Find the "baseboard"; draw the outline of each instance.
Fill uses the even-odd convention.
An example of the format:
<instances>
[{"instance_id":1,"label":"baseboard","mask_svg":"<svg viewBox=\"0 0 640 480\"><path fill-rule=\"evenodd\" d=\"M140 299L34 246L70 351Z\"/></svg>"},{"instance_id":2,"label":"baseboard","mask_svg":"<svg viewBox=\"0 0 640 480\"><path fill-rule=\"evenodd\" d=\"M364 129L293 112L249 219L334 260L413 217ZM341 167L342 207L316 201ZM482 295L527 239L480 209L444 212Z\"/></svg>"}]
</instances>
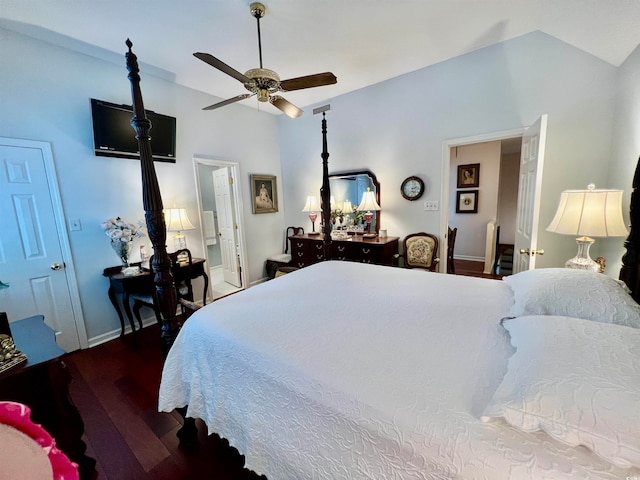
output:
<instances>
[{"instance_id":1,"label":"baseboard","mask_svg":"<svg viewBox=\"0 0 640 480\"><path fill-rule=\"evenodd\" d=\"M88 344L89 348L92 348L120 337L121 328L119 326L118 328L88 339ZM158 323L154 315L145 317L141 317L143 326L143 328ZM130 325L125 325L125 335L132 333ZM137 320L136 325L137 327Z\"/></svg>"},{"instance_id":2,"label":"baseboard","mask_svg":"<svg viewBox=\"0 0 640 480\"><path fill-rule=\"evenodd\" d=\"M472 256L460 255L454 255L454 260L461 260L479 262L485 263L485 258L483 257Z\"/></svg>"}]
</instances>

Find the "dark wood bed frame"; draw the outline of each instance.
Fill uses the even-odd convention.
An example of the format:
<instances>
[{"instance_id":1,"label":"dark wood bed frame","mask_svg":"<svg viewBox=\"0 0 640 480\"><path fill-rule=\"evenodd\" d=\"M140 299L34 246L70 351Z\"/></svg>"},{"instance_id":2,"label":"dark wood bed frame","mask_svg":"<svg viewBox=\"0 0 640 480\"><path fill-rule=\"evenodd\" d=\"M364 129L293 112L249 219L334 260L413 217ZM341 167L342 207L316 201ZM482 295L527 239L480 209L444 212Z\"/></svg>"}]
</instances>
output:
<instances>
[{"instance_id":1,"label":"dark wood bed frame","mask_svg":"<svg viewBox=\"0 0 640 480\"><path fill-rule=\"evenodd\" d=\"M156 292L162 317L161 333L165 354L169 350L179 330L178 319L176 315L177 297L172 275L171 264L166 248L166 228L163 212L163 205L152 156L149 133L151 125L145 113L141 91L139 69L136 55L131 51L132 43L127 39L126 62L130 80L134 115L131 122L138 140L141 162L143 203L147 229L154 251L152 268L155 273ZM640 304L640 159L637 165L633 182L630 206L630 233L625 243L626 252L622 259L623 264L619 277L630 289L635 300ZM330 192L328 166L327 127L325 112L323 112L322 127L322 144L323 176L321 195L324 224L323 232L326 258L326 251L331 241L330 232ZM185 419L185 426L179 434L182 443L187 443L194 437L195 426L192 419Z\"/></svg>"}]
</instances>

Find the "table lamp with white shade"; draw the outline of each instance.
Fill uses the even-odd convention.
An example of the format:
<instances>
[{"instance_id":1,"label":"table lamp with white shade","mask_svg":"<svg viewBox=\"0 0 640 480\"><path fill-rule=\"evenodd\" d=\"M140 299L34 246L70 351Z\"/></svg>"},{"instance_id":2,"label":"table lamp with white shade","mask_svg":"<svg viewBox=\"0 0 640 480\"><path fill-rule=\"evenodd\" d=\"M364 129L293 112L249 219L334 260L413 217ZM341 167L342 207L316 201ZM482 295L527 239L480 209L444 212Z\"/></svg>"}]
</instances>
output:
<instances>
[{"instance_id":1,"label":"table lamp with white shade","mask_svg":"<svg viewBox=\"0 0 640 480\"><path fill-rule=\"evenodd\" d=\"M356 210L365 212L364 217L367 224L367 230L370 230L372 220L374 215L372 211L377 211L382 210L376 200L375 193L368 187L366 192L363 193L362 199Z\"/></svg>"},{"instance_id":2,"label":"table lamp with white shade","mask_svg":"<svg viewBox=\"0 0 640 480\"><path fill-rule=\"evenodd\" d=\"M164 210L166 229L169 232L178 232L173 236L174 240L174 247L176 251L187 248L186 239L182 232L188 230L193 230L196 228L190 221L187 215L185 208L171 208Z\"/></svg>"},{"instance_id":3,"label":"table lamp with white shade","mask_svg":"<svg viewBox=\"0 0 640 480\"><path fill-rule=\"evenodd\" d=\"M602 272L604 267L590 258L589 251L590 247L596 241L591 237L619 237L626 236L628 232L623 220L622 207L623 190L596 190L592 183L587 190L567 190L562 192L557 211L547 230L556 233L577 236L578 251L577 255L566 262L564 267Z\"/></svg>"},{"instance_id":4,"label":"table lamp with white shade","mask_svg":"<svg viewBox=\"0 0 640 480\"><path fill-rule=\"evenodd\" d=\"M317 214L321 209L316 196L311 193L307 196L305 205L302 211L309 214L309 218L312 223L312 230L311 234L315 234L320 233L315 231L315 222L317 218Z\"/></svg>"}]
</instances>

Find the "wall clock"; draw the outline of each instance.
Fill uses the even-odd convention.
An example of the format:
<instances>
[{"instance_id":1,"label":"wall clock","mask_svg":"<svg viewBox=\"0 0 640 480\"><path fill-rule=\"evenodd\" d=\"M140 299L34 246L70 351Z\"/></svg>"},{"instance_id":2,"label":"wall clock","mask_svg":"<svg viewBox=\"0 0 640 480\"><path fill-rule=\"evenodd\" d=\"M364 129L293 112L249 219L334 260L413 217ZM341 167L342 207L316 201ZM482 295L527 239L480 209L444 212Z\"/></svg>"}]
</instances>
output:
<instances>
[{"instance_id":1,"label":"wall clock","mask_svg":"<svg viewBox=\"0 0 640 480\"><path fill-rule=\"evenodd\" d=\"M403 181L401 187L401 193L404 198L410 201L413 201L418 199L423 195L425 186L423 181L418 177L414 176L410 176Z\"/></svg>"}]
</instances>

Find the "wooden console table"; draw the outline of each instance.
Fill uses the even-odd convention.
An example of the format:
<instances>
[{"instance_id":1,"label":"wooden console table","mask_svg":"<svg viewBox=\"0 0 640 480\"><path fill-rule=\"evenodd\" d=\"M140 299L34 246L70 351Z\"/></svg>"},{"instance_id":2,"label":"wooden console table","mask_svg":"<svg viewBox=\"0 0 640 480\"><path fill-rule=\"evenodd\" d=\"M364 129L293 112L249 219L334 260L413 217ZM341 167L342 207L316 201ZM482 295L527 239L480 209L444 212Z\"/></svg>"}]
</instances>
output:
<instances>
[{"instance_id":1,"label":"wooden console table","mask_svg":"<svg viewBox=\"0 0 640 480\"><path fill-rule=\"evenodd\" d=\"M325 255L322 235L314 235L304 234L290 236L292 256L291 266L301 268L325 260L343 260L392 266L393 262L393 256L398 253L398 237L374 238L364 238L360 235L351 235L348 240L332 240L328 253Z\"/></svg>"},{"instance_id":2,"label":"wooden console table","mask_svg":"<svg viewBox=\"0 0 640 480\"><path fill-rule=\"evenodd\" d=\"M65 453L71 460L79 465L80 479L88 479L93 477L96 462L93 458L86 456L86 444L81 440L84 433L84 424L77 409L70 399L68 388L71 378L63 359L65 351L56 344L54 331L44 323L44 316L38 315L11 323L10 327L16 348L26 355L28 359L26 363L8 370L0 376L0 400L18 402L28 406L31 410L31 419L42 426L54 438L59 449Z\"/></svg>"},{"instance_id":3,"label":"wooden console table","mask_svg":"<svg viewBox=\"0 0 640 480\"><path fill-rule=\"evenodd\" d=\"M121 267L108 267L103 272L103 276L108 277L110 285L108 291L109 298L118 315L121 325L121 336L124 335L124 319L118 303L118 296L120 297L132 331L136 330L130 303L130 294L152 294L155 290L154 278L149 270L142 269L139 274L132 276L126 276L121 273ZM209 279L205 269L206 260L201 258L193 258L191 264L175 264L172 268L173 277L176 284L184 281L187 285L189 290L187 297L189 301L194 301L191 280L200 277L204 277L203 304L206 303ZM140 263L133 263L132 266L140 266Z\"/></svg>"}]
</instances>

